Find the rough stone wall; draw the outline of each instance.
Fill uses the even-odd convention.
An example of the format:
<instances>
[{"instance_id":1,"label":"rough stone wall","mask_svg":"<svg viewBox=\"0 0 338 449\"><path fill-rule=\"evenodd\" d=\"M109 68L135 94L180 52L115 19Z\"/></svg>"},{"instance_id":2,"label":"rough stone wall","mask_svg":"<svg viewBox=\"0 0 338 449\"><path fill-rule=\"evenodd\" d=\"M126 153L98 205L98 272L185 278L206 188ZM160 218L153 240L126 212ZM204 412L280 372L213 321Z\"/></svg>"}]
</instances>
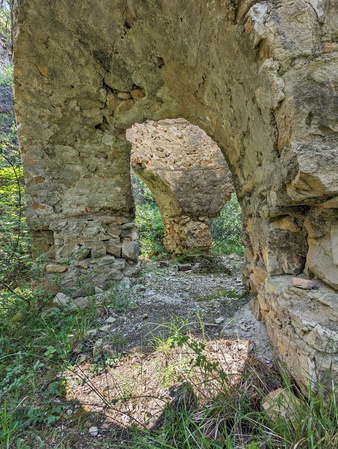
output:
<instances>
[{"instance_id":1,"label":"rough stone wall","mask_svg":"<svg viewBox=\"0 0 338 449\"><path fill-rule=\"evenodd\" d=\"M111 237L106 220L112 220L117 246L136 244L132 226L133 208L130 184L130 145L125 139L125 130L137 122L181 117L204 130L221 148L228 162L242 208L249 286L257 295L256 310L260 309L273 338L283 340L286 350L280 355L297 374L297 378L304 386L310 373L320 374L319 361L324 353L331 361L337 378L337 351L326 353L324 347L311 348L299 331L300 321L296 320L288 327L284 320L272 324L284 295L275 292L272 299L269 288L275 276L305 273L323 280L332 293L333 300L319 310L327 316L336 317L338 268L337 255L338 193L337 166L338 52L337 48L338 4L336 0L212 0L139 1L135 0L82 0L51 2L44 0L20 0L15 7L15 94L19 136L27 185L30 223L40 241L44 272L48 280L47 265L63 265L65 271L58 276L63 289L65 284L76 293L75 280L84 286L123 271L113 269L115 261L133 259L118 257L100 274L94 270L107 256L99 252L88 253L89 268L79 268L73 254L82 244L76 229L93 220L98 227L88 235L88 248L103 244L106 249ZM290 355L299 335L307 350L306 363L300 367ZM337 320L329 321L318 314L322 327L329 330L337 341ZM66 227L74 229L74 240L68 245ZM123 225L130 226L128 237L122 237ZM314 296L310 304L319 302ZM73 280L67 284L67 275Z\"/></svg>"},{"instance_id":2,"label":"rough stone wall","mask_svg":"<svg viewBox=\"0 0 338 449\"><path fill-rule=\"evenodd\" d=\"M155 121L149 121L144 124L137 124L127 131L127 137L132 142L131 163L133 170L148 186L151 190L159 207L164 224L164 243L168 251L175 253L180 253L184 250L197 248L208 249L212 243L209 224L209 218L217 216L233 191L233 185L230 172L223 155L217 145L199 128L190 124L183 119Z\"/></svg>"}]
</instances>

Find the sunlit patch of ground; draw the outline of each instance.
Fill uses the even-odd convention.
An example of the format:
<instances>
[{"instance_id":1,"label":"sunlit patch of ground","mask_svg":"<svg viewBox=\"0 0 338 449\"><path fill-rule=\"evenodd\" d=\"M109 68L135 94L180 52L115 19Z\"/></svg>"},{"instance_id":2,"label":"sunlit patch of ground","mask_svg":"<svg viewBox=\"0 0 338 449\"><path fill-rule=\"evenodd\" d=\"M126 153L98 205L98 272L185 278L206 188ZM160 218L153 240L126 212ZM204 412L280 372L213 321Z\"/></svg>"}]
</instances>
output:
<instances>
[{"instance_id":1,"label":"sunlit patch of ground","mask_svg":"<svg viewBox=\"0 0 338 449\"><path fill-rule=\"evenodd\" d=\"M170 338L162 341L158 340L151 352L146 353L140 348L135 348L129 353L125 354L111 366L106 366L99 374L95 374L95 366L89 362L76 366L73 370L66 373L68 380L67 400L78 402L86 412L100 412L108 422L118 423L122 427L130 426L135 424L148 429L155 428L160 424L164 410L168 405L180 401L181 387L187 385L192 397L188 400L193 401L196 408L201 407L218 392L229 389L240 381L248 362L249 354L249 341L241 340L218 339L206 342L199 338L187 334L188 341L180 346Z\"/></svg>"}]
</instances>

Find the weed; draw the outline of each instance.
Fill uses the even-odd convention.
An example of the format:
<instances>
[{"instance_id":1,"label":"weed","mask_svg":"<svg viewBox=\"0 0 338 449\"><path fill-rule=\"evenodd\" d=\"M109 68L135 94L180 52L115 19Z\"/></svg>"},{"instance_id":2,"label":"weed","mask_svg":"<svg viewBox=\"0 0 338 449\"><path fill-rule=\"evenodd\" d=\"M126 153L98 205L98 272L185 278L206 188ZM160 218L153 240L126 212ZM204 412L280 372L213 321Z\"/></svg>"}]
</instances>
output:
<instances>
[{"instance_id":1,"label":"weed","mask_svg":"<svg viewBox=\"0 0 338 449\"><path fill-rule=\"evenodd\" d=\"M0 86L2 86L10 88L12 87L13 79L13 66L9 66L1 68L0 69Z\"/></svg>"},{"instance_id":2,"label":"weed","mask_svg":"<svg viewBox=\"0 0 338 449\"><path fill-rule=\"evenodd\" d=\"M244 248L242 240L241 208L235 194L232 194L231 200L226 203L218 217L211 220L211 232L213 239L213 250L218 252L221 254L229 254L234 253L240 255L244 255Z\"/></svg>"},{"instance_id":3,"label":"weed","mask_svg":"<svg viewBox=\"0 0 338 449\"><path fill-rule=\"evenodd\" d=\"M121 355L122 354L118 353L117 354L113 356L106 354L99 354L93 358L93 359L90 366L90 371L93 375L97 375L100 374L105 371L109 368L117 364L121 359Z\"/></svg>"},{"instance_id":4,"label":"weed","mask_svg":"<svg viewBox=\"0 0 338 449\"><path fill-rule=\"evenodd\" d=\"M125 312L129 310L135 310L137 306L133 298L135 291L133 288L129 287L128 289L124 288L124 285L116 281L110 285L108 290L104 293L104 305L109 308L116 313L121 313Z\"/></svg>"}]
</instances>

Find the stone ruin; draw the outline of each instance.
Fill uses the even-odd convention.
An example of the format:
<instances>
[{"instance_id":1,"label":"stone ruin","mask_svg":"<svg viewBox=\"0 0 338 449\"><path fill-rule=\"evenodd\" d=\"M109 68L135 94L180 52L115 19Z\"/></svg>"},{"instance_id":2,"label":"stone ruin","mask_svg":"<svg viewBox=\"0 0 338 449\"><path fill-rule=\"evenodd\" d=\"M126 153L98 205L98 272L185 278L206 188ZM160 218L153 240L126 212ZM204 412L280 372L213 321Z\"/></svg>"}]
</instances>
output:
<instances>
[{"instance_id":1,"label":"stone ruin","mask_svg":"<svg viewBox=\"0 0 338 449\"><path fill-rule=\"evenodd\" d=\"M42 284L49 291L63 290L78 296L91 285L102 285L107 281L132 274L137 268L137 234L134 224L134 210L130 178L130 145L125 132L136 123L181 117L205 131L220 147L228 163L243 213L243 236L245 245L247 286L257 297L252 303L257 315L265 321L273 348L305 391L309 380L325 382L329 373L336 381L338 377L338 60L338 2L334 0L185 0L159 1L115 0L77 0L46 3L42 0L15 0L14 5L14 72L16 116L28 196L28 219L34 235L34 256L40 261ZM314 278L314 288L305 278Z\"/></svg>"},{"instance_id":2,"label":"stone ruin","mask_svg":"<svg viewBox=\"0 0 338 449\"><path fill-rule=\"evenodd\" d=\"M190 124L184 119L178 120L164 120L133 125L127 132L127 138L132 142L131 163L133 170L138 177L145 182L152 192L160 211L164 225L164 245L170 253L180 254L185 250L199 249L208 251L212 242L209 219L218 215L226 202L229 200L234 189L230 172L223 155L218 146L199 128Z\"/></svg>"}]
</instances>

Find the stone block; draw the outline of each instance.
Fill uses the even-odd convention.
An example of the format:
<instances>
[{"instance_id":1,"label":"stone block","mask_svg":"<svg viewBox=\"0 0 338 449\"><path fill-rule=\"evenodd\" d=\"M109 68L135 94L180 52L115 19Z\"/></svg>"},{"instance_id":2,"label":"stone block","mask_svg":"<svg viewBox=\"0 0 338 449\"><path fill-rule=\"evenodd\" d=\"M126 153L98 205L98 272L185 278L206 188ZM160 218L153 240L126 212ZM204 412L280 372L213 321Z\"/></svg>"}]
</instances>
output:
<instances>
[{"instance_id":1,"label":"stone block","mask_svg":"<svg viewBox=\"0 0 338 449\"><path fill-rule=\"evenodd\" d=\"M74 265L77 267L84 269L88 269L90 265L90 260L88 259L83 259L85 260L77 261L76 261Z\"/></svg>"},{"instance_id":2,"label":"stone block","mask_svg":"<svg viewBox=\"0 0 338 449\"><path fill-rule=\"evenodd\" d=\"M309 248L307 256L306 265L306 269L309 270L326 283L332 287L336 290L338 290L338 266L333 263L332 240L330 235L327 235L321 238L313 239L309 238L308 240Z\"/></svg>"},{"instance_id":3,"label":"stone block","mask_svg":"<svg viewBox=\"0 0 338 449\"><path fill-rule=\"evenodd\" d=\"M115 263L115 257L110 255L106 255L108 256L100 257L102 258L98 259L98 266L100 266L111 265Z\"/></svg>"},{"instance_id":4,"label":"stone block","mask_svg":"<svg viewBox=\"0 0 338 449\"><path fill-rule=\"evenodd\" d=\"M308 345L321 353L326 354L338 354L338 332L331 329L326 328L317 323L311 331L304 335L304 339Z\"/></svg>"},{"instance_id":5,"label":"stone block","mask_svg":"<svg viewBox=\"0 0 338 449\"><path fill-rule=\"evenodd\" d=\"M91 251L90 248L83 246L78 245L74 251L72 255L72 259L77 260L75 261L80 261L87 258L90 254Z\"/></svg>"},{"instance_id":6,"label":"stone block","mask_svg":"<svg viewBox=\"0 0 338 449\"><path fill-rule=\"evenodd\" d=\"M277 423L280 422L280 418L284 418L288 421L297 422L298 417L299 413L299 409L301 405L301 401L289 390L283 388L279 388L274 390L265 396L262 400L262 407L266 414L269 419Z\"/></svg>"},{"instance_id":7,"label":"stone block","mask_svg":"<svg viewBox=\"0 0 338 449\"><path fill-rule=\"evenodd\" d=\"M129 259L135 261L137 261L138 257L138 253L139 249L138 242L125 240L122 244L122 256L123 258L128 260Z\"/></svg>"},{"instance_id":8,"label":"stone block","mask_svg":"<svg viewBox=\"0 0 338 449\"><path fill-rule=\"evenodd\" d=\"M308 279L293 277L292 280L292 285L299 288L306 290L311 290L317 288L317 287L314 281Z\"/></svg>"},{"instance_id":9,"label":"stone block","mask_svg":"<svg viewBox=\"0 0 338 449\"><path fill-rule=\"evenodd\" d=\"M66 272L68 268L67 265L55 264L47 264L46 267L46 272L49 273L62 273Z\"/></svg>"},{"instance_id":10,"label":"stone block","mask_svg":"<svg viewBox=\"0 0 338 449\"><path fill-rule=\"evenodd\" d=\"M123 258L116 258L115 260L114 269L119 270L124 270L124 269L126 266L126 260Z\"/></svg>"},{"instance_id":11,"label":"stone block","mask_svg":"<svg viewBox=\"0 0 338 449\"><path fill-rule=\"evenodd\" d=\"M91 256L93 259L97 259L105 256L106 254L106 245L102 243L97 243L99 244L94 245L92 249L91 250Z\"/></svg>"},{"instance_id":12,"label":"stone block","mask_svg":"<svg viewBox=\"0 0 338 449\"><path fill-rule=\"evenodd\" d=\"M121 257L121 251L122 249L120 244L116 244L114 241L109 241L107 245L107 254L118 257L118 258Z\"/></svg>"},{"instance_id":13,"label":"stone block","mask_svg":"<svg viewBox=\"0 0 338 449\"><path fill-rule=\"evenodd\" d=\"M53 302L53 303L59 306L64 307L68 305L72 300L72 298L68 296L61 292L60 292L54 297Z\"/></svg>"}]
</instances>

